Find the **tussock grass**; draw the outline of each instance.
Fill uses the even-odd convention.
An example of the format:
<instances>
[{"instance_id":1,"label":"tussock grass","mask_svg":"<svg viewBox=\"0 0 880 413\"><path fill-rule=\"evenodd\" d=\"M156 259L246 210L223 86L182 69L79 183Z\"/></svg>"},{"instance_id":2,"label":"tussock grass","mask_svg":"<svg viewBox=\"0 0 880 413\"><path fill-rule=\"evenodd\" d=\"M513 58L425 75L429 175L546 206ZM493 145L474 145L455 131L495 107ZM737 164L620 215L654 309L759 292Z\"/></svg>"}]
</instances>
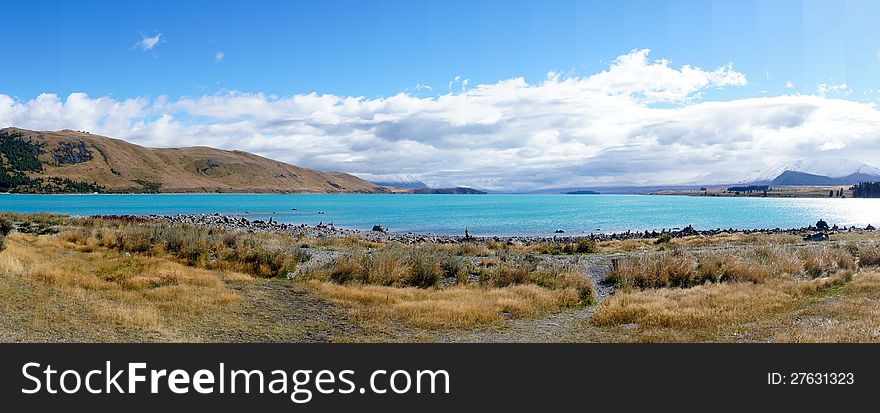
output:
<instances>
[{"instance_id":1,"label":"tussock grass","mask_svg":"<svg viewBox=\"0 0 880 413\"><path fill-rule=\"evenodd\" d=\"M0 254L0 274L45 286L79 303L78 309L92 319L120 327L164 331L181 320L200 316L238 302L240 297L226 284L250 279L248 275L193 268L158 257L143 255L127 255L100 247L88 252L68 248L73 245L56 237L15 234L9 238L8 248Z\"/></svg>"},{"instance_id":2,"label":"tussock grass","mask_svg":"<svg viewBox=\"0 0 880 413\"><path fill-rule=\"evenodd\" d=\"M462 328L497 323L508 317L517 318L558 311L563 308L587 305L596 301L592 280L583 270L575 268L539 268L535 261L526 257L505 254L482 258L476 263L453 254L456 250L431 246L412 246L390 245L382 249L368 253L354 253L341 255L328 264L306 271L302 276L321 294L348 308L355 318L377 322L393 319L414 327L427 328Z\"/></svg>"},{"instance_id":3,"label":"tussock grass","mask_svg":"<svg viewBox=\"0 0 880 413\"><path fill-rule=\"evenodd\" d=\"M497 253L502 252L518 254L570 255L583 254L591 254L600 252L599 244L589 239L581 238L571 242L538 242L527 244L511 244L500 242L491 241L481 245L471 244L474 248L479 247L484 253L465 254L467 255L484 256L491 255L491 252Z\"/></svg>"},{"instance_id":4,"label":"tussock grass","mask_svg":"<svg viewBox=\"0 0 880 413\"><path fill-rule=\"evenodd\" d=\"M506 288L489 288L476 285L458 286L442 289L399 288L371 285L343 285L313 281L308 283L323 295L340 304L350 308L352 316L362 321L393 320L415 327L434 329L467 328L502 323L507 317L522 318L558 311L565 307L577 305L579 301L578 293L573 289L551 290L534 285L519 285Z\"/></svg>"},{"instance_id":5,"label":"tussock grass","mask_svg":"<svg viewBox=\"0 0 880 413\"><path fill-rule=\"evenodd\" d=\"M753 247L743 247L732 249L698 251L676 250L651 254L641 254L622 259L609 276L609 280L624 289L643 289L673 287L687 288L707 283L728 282L743 282L760 283L792 277L816 278L831 275L841 270L856 270L856 263L850 251L838 245L804 246L761 245Z\"/></svg>"},{"instance_id":6,"label":"tussock grass","mask_svg":"<svg viewBox=\"0 0 880 413\"><path fill-rule=\"evenodd\" d=\"M594 314L592 320L595 324L603 326L633 323L649 327L668 327L696 329L751 320L787 309L806 297L813 296L831 288L845 284L852 279L852 271L842 271L834 276L807 281L776 281L762 284L738 283L708 284L685 289L655 289L614 295L602 303Z\"/></svg>"},{"instance_id":7,"label":"tussock grass","mask_svg":"<svg viewBox=\"0 0 880 413\"><path fill-rule=\"evenodd\" d=\"M345 254L338 257L331 263L307 273L308 278L334 282L342 284L353 283L387 286L427 288L435 286L444 278L457 279L463 269L462 259L447 253L442 253L434 250L415 247L405 248L398 246L392 246L367 254L363 253Z\"/></svg>"},{"instance_id":8,"label":"tussock grass","mask_svg":"<svg viewBox=\"0 0 880 413\"><path fill-rule=\"evenodd\" d=\"M262 277L272 277L283 276L295 270L299 263L309 258L292 238L279 234L231 232L188 225L177 225L157 223L114 224L108 225L98 225L84 226L67 230L60 234L63 240L85 247L101 247L115 249L123 252L161 256L166 254L173 256L189 265L211 269L242 272Z\"/></svg>"},{"instance_id":9,"label":"tussock grass","mask_svg":"<svg viewBox=\"0 0 880 413\"><path fill-rule=\"evenodd\" d=\"M857 248L858 252L859 261L859 265L866 267L873 266L880 266L880 244L872 243L873 244L862 245Z\"/></svg>"}]
</instances>

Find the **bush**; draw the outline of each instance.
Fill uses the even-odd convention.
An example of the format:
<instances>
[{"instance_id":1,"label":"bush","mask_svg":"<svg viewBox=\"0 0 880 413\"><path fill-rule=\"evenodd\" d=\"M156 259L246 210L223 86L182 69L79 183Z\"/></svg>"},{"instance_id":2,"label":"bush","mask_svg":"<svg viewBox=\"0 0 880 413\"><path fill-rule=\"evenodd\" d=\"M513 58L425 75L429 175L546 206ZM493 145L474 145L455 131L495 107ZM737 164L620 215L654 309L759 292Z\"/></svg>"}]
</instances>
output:
<instances>
[{"instance_id":1,"label":"bush","mask_svg":"<svg viewBox=\"0 0 880 413\"><path fill-rule=\"evenodd\" d=\"M14 228L13 223L10 221L6 219L2 218L0 218L0 237L4 237L8 235Z\"/></svg>"},{"instance_id":2,"label":"bush","mask_svg":"<svg viewBox=\"0 0 880 413\"><path fill-rule=\"evenodd\" d=\"M0 251L5 250L5 237L12 231L13 227L13 223L0 217Z\"/></svg>"},{"instance_id":3,"label":"bush","mask_svg":"<svg viewBox=\"0 0 880 413\"><path fill-rule=\"evenodd\" d=\"M519 264L511 266L507 265L500 266L493 272L489 276L489 281L493 286L500 287L505 287L513 285L525 284L531 280L530 275L533 270L524 264Z\"/></svg>"},{"instance_id":4,"label":"bush","mask_svg":"<svg viewBox=\"0 0 880 413\"><path fill-rule=\"evenodd\" d=\"M668 243L672 241L673 237L671 234L667 233L663 233L659 235L655 241L655 245L658 245Z\"/></svg>"},{"instance_id":5,"label":"bush","mask_svg":"<svg viewBox=\"0 0 880 413\"><path fill-rule=\"evenodd\" d=\"M586 274L583 270L575 268L551 268L553 269L538 270L530 274L529 281L539 286L553 290L558 290L573 289L577 294L580 303L586 305L591 304L595 302L595 294L593 286L588 274Z\"/></svg>"},{"instance_id":6,"label":"bush","mask_svg":"<svg viewBox=\"0 0 880 413\"><path fill-rule=\"evenodd\" d=\"M738 282L761 283L784 276L790 276L816 278L833 275L841 271L855 271L856 265L852 253L846 249L827 246L816 247L780 248L772 248L765 245L750 248L704 252L684 252L678 251L636 255L622 260L613 268L608 280L626 288L648 289L670 287L678 287L687 288L710 282Z\"/></svg>"},{"instance_id":7,"label":"bush","mask_svg":"<svg viewBox=\"0 0 880 413\"><path fill-rule=\"evenodd\" d=\"M190 265L213 269L221 269L239 271L262 277L272 277L283 276L295 270L298 264L308 258L293 241L281 235L267 234L239 233L193 226L152 223L148 224L137 223L129 224L110 222L102 226L88 226L64 232L61 237L67 241L85 245L91 243L104 247L132 253L153 254L165 253L184 261Z\"/></svg>"},{"instance_id":8,"label":"bush","mask_svg":"<svg viewBox=\"0 0 880 413\"><path fill-rule=\"evenodd\" d=\"M859 266L876 266L880 265L880 245L874 244L861 246L858 248Z\"/></svg>"}]
</instances>

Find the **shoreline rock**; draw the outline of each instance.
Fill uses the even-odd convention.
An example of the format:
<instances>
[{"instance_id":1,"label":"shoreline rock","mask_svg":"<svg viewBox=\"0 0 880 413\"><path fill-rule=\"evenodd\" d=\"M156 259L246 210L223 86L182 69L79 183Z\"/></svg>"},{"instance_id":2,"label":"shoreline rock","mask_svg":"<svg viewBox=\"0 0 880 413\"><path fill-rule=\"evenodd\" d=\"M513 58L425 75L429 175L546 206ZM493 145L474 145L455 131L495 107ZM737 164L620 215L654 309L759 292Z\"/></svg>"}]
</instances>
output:
<instances>
[{"instance_id":1,"label":"shoreline rock","mask_svg":"<svg viewBox=\"0 0 880 413\"><path fill-rule=\"evenodd\" d=\"M98 218L190 224L218 228L230 231L274 232L285 233L295 237L330 238L352 237L374 242L399 242L405 244L430 243L449 244L472 242L480 243L491 242L525 245L541 243L569 243L587 239L596 242L647 239L656 238L663 234L668 234L674 238L693 236L712 236L724 233L733 234L768 234L803 235L824 231L813 225L801 228L746 229L722 228L698 230L689 225L682 229L663 229L659 231L629 231L617 233L593 233L581 235L547 236L502 236L442 235L405 232L389 232L382 226L383 231L340 228L336 227L331 223L314 225L284 223L271 220L250 220L244 217L215 214L149 215L145 216L125 215L114 215L94 216ZM844 233L876 231L872 224L864 228L852 227L839 228L831 233Z\"/></svg>"}]
</instances>

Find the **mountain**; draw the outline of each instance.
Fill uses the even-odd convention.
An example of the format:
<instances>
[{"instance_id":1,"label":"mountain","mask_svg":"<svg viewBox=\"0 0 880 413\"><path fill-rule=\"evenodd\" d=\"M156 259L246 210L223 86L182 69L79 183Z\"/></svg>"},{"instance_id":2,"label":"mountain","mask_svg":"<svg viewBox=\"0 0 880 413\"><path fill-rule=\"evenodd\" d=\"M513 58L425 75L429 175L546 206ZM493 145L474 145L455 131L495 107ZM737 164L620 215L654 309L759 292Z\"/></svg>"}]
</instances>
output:
<instances>
[{"instance_id":1,"label":"mountain","mask_svg":"<svg viewBox=\"0 0 880 413\"><path fill-rule=\"evenodd\" d=\"M825 186L846 185L847 183L844 179L834 178L826 176L818 175L795 171L790 171L786 170L772 180L767 183L771 186Z\"/></svg>"},{"instance_id":2,"label":"mountain","mask_svg":"<svg viewBox=\"0 0 880 413\"><path fill-rule=\"evenodd\" d=\"M240 151L229 151L206 147L162 148L147 148L121 140L87 133L68 130L44 132L13 128L0 129L0 191L29 192L177 192L187 193L208 192L289 193L385 193L389 190L349 174L336 172L324 172L303 168Z\"/></svg>"},{"instance_id":3,"label":"mountain","mask_svg":"<svg viewBox=\"0 0 880 413\"><path fill-rule=\"evenodd\" d=\"M486 192L470 188L464 187L455 187L453 188L426 188L414 189L408 192L414 194L486 194Z\"/></svg>"},{"instance_id":4,"label":"mountain","mask_svg":"<svg viewBox=\"0 0 880 413\"><path fill-rule=\"evenodd\" d=\"M380 186L395 188L406 188L425 189L429 188L425 183L411 176L407 175L408 176L385 176L380 178L369 180L373 183Z\"/></svg>"},{"instance_id":5,"label":"mountain","mask_svg":"<svg viewBox=\"0 0 880 413\"><path fill-rule=\"evenodd\" d=\"M825 158L812 160L801 160L790 162L783 162L758 172L745 179L741 183L767 183L775 185L847 185L867 181L875 181L880 180L880 169L857 161L839 158Z\"/></svg>"}]
</instances>

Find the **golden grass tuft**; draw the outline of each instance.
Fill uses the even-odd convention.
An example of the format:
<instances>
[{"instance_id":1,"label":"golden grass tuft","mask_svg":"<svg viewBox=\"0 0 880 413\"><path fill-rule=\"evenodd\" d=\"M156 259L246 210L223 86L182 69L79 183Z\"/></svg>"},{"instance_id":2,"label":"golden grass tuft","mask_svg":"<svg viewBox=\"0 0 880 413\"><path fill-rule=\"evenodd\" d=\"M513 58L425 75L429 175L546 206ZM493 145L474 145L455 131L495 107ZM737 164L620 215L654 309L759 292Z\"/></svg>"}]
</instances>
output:
<instances>
[{"instance_id":1,"label":"golden grass tuft","mask_svg":"<svg viewBox=\"0 0 880 413\"><path fill-rule=\"evenodd\" d=\"M153 330L161 330L183 318L196 316L234 304L241 299L226 283L248 280L250 276L238 273L227 273L191 267L158 257L134 254L128 255L99 247L92 251L81 251L65 237L15 234L9 238L8 248L0 254L0 273L45 285L80 303L80 311L87 312L99 320L123 327Z\"/></svg>"},{"instance_id":2,"label":"golden grass tuft","mask_svg":"<svg viewBox=\"0 0 880 413\"><path fill-rule=\"evenodd\" d=\"M777 281L763 284L741 283L729 283L702 285L686 289L661 289L615 294L600 305L592 319L595 324L603 326L633 323L649 327L669 327L694 329L733 323L754 319L789 308L805 297L819 293L829 288L844 284L851 279L853 273L845 271L834 276L802 282L792 281Z\"/></svg>"},{"instance_id":3,"label":"golden grass tuft","mask_svg":"<svg viewBox=\"0 0 880 413\"><path fill-rule=\"evenodd\" d=\"M434 329L468 328L501 323L507 317L520 318L558 311L566 307L577 305L579 301L578 293L573 288L550 290L533 285L521 285L504 288L490 288L479 286L458 286L442 289L399 288L369 285L340 285L312 280L309 285L330 299L349 308L353 316L359 319L376 321L393 320L415 327Z\"/></svg>"},{"instance_id":4,"label":"golden grass tuft","mask_svg":"<svg viewBox=\"0 0 880 413\"><path fill-rule=\"evenodd\" d=\"M707 283L722 282L742 282L761 283L794 277L817 278L832 275L840 271L855 271L856 263L850 251L837 245L808 246L761 245L757 246L698 251L688 250L677 250L655 253L638 254L620 260L608 278L624 289L643 289L673 287L687 288Z\"/></svg>"}]
</instances>

